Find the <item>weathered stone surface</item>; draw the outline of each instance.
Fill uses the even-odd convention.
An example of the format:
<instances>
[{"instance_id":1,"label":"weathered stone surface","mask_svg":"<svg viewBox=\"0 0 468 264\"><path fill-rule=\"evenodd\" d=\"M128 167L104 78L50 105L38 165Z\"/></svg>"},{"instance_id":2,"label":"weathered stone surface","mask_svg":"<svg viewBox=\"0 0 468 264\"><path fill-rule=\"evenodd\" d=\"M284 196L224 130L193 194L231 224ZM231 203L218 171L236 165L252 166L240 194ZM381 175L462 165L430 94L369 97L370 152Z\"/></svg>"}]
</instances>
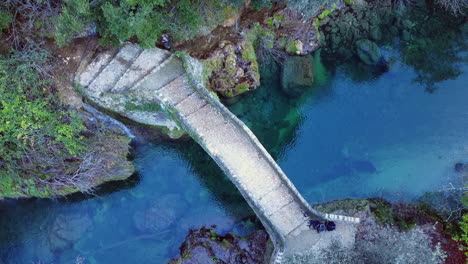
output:
<instances>
[{"instance_id":1,"label":"weathered stone surface","mask_svg":"<svg viewBox=\"0 0 468 264\"><path fill-rule=\"evenodd\" d=\"M291 56L286 59L284 63L282 68L281 79L281 86L283 91L288 95L292 97L297 97L301 95L304 91L312 86L314 80L313 71L313 61L308 57Z\"/></svg>"},{"instance_id":2,"label":"weathered stone surface","mask_svg":"<svg viewBox=\"0 0 468 264\"><path fill-rule=\"evenodd\" d=\"M169 264L209 264L213 263L236 264L259 264L264 263L265 253L267 248L268 234L264 231L258 231L244 238L229 234L225 236L220 236L210 229L202 228L199 230L192 230L180 248L181 258L172 260Z\"/></svg>"},{"instance_id":3,"label":"weathered stone surface","mask_svg":"<svg viewBox=\"0 0 468 264\"><path fill-rule=\"evenodd\" d=\"M134 45L127 45L120 49L108 50L98 54L91 62L84 60L77 74L76 81L84 96L103 108L119 114L139 123L165 128L165 132L172 137L180 137L184 133L160 105L160 97L154 93L181 76L184 72L183 66L180 60L166 51L159 49L150 49L144 50Z\"/></svg>"}]
</instances>

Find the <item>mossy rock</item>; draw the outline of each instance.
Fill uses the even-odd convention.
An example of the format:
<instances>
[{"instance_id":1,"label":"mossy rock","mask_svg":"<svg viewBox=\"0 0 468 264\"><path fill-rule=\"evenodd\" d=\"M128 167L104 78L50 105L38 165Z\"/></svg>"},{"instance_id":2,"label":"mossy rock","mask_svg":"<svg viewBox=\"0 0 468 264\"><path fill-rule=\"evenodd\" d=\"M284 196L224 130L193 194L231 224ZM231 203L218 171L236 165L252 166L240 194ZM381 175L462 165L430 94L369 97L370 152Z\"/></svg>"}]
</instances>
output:
<instances>
[{"instance_id":1,"label":"mossy rock","mask_svg":"<svg viewBox=\"0 0 468 264\"><path fill-rule=\"evenodd\" d=\"M302 42L299 40L292 40L287 43L286 50L288 53L298 55L302 54L303 46Z\"/></svg>"},{"instance_id":2,"label":"mossy rock","mask_svg":"<svg viewBox=\"0 0 468 264\"><path fill-rule=\"evenodd\" d=\"M281 83L282 91L286 93L289 97L297 97L304 93L304 91L312 86L314 81L313 70L313 61L309 56L305 57L297 56L293 56L286 58L282 68L281 79Z\"/></svg>"},{"instance_id":3,"label":"mossy rock","mask_svg":"<svg viewBox=\"0 0 468 264\"><path fill-rule=\"evenodd\" d=\"M202 61L204 69L203 70L203 78L208 89L214 91L223 97L230 98L242 94L259 86L260 80L259 67L254 47L252 41L246 40L237 46L231 43L226 44L223 48L215 52L211 58Z\"/></svg>"}]
</instances>

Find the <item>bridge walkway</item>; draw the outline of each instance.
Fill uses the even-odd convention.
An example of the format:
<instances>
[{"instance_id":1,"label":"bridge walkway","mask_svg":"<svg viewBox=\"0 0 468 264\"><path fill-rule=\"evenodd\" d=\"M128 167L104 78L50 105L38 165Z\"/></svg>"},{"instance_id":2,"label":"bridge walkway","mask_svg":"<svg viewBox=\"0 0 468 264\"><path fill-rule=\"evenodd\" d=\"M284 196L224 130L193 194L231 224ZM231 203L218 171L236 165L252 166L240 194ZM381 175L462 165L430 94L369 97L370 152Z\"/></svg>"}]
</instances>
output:
<instances>
[{"instance_id":1,"label":"bridge walkway","mask_svg":"<svg viewBox=\"0 0 468 264\"><path fill-rule=\"evenodd\" d=\"M334 239L354 241L353 232L351 223L358 223L359 219L347 217L323 214L312 209L250 130L203 87L195 82L185 70L181 61L166 51L155 49L143 50L133 45L128 45L118 50L100 54L84 67L77 77L77 81L89 98L104 107L108 107L110 101L122 102L130 98L154 100L164 107L205 150L225 172L253 209L270 235L276 247L274 262L281 262L282 253L289 254L326 246ZM337 231L318 233L306 226L310 218L315 219L330 219L337 220Z\"/></svg>"}]
</instances>

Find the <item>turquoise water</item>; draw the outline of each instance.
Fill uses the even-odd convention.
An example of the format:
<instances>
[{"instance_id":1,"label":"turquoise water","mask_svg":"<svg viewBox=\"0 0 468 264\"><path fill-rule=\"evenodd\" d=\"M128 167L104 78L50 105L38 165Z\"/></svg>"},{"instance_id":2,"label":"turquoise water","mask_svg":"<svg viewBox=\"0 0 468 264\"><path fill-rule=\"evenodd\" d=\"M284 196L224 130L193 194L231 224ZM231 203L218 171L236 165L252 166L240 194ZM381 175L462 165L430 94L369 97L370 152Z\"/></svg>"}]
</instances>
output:
<instances>
[{"instance_id":1,"label":"turquoise water","mask_svg":"<svg viewBox=\"0 0 468 264\"><path fill-rule=\"evenodd\" d=\"M300 98L289 99L282 95L277 80L269 84L268 89L258 90L229 107L245 121L278 159L278 163L309 202L316 203L345 198L360 198L378 196L397 201L414 199L427 192L441 189L450 183L459 184L462 179L453 169L456 162L466 162L468 155L468 65L458 65L462 73L458 78L439 83L436 92L428 93L423 84L415 83L416 73L412 68L401 63L399 51L386 48L386 55L394 60L389 72L359 81L351 79L348 69L349 65L342 65L336 68L331 79L322 85L313 87Z\"/></svg>"},{"instance_id":2,"label":"turquoise water","mask_svg":"<svg viewBox=\"0 0 468 264\"><path fill-rule=\"evenodd\" d=\"M309 202L316 203L337 199L379 196L393 200L411 200L428 191L438 190L450 182L457 184L461 181L453 169L454 164L461 161L468 162L468 63L454 65L462 72L455 79L443 81L437 84L438 89L429 93L424 85L413 80L419 76L413 68L402 63L397 44L384 50L392 63L389 71L380 75L366 73L372 69L351 64L327 65L328 74L321 74L320 84L310 88L299 98L288 98L279 90L279 65L263 63L263 86L235 102L227 102L229 106L255 133ZM175 142L147 137L139 137L134 144L134 160L139 174L124 182L107 184L93 197L76 195L56 200L7 200L0 202L0 264L13 264L86 263L166 263L178 254L178 248L191 228L214 225L218 233L234 232L243 236L260 227L251 210L234 187L198 145L189 140Z\"/></svg>"},{"instance_id":3,"label":"turquoise water","mask_svg":"<svg viewBox=\"0 0 468 264\"><path fill-rule=\"evenodd\" d=\"M107 185L94 197L84 197L77 195L55 201L39 200L3 201L0 205L0 259L0 263L75 263L76 259L81 257L87 260L83 263L166 263L178 254L178 248L191 228L216 225L217 232L224 233L231 231L246 235L259 228L253 213L237 191L197 145L192 142L173 143L154 140L150 143L142 142L136 144L134 154L139 176L121 183ZM150 208L157 208L156 214L144 213ZM135 219L147 219L143 224ZM73 228L66 225L73 222ZM199 164L204 164L201 170Z\"/></svg>"}]
</instances>

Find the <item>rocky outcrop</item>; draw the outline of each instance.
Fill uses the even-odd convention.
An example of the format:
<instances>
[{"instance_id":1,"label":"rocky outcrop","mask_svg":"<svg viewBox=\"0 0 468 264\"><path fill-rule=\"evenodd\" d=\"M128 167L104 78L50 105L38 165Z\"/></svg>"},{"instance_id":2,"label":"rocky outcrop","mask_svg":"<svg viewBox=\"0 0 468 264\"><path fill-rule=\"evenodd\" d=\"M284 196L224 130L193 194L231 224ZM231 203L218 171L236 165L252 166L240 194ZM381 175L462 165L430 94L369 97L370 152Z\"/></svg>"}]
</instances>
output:
<instances>
[{"instance_id":1,"label":"rocky outcrop","mask_svg":"<svg viewBox=\"0 0 468 264\"><path fill-rule=\"evenodd\" d=\"M281 79L281 83L282 91L291 97L297 97L301 95L304 91L312 86L314 80L313 71L313 61L310 57L291 56L286 58L282 67Z\"/></svg>"},{"instance_id":2,"label":"rocky outcrop","mask_svg":"<svg viewBox=\"0 0 468 264\"><path fill-rule=\"evenodd\" d=\"M319 43L316 30L313 23L314 17L309 17L305 15L299 10L287 8L276 13L271 19L274 23L272 27L269 19L265 21L265 27L274 33L276 39L274 46L277 49L285 51L290 55L306 55L310 54L319 48Z\"/></svg>"},{"instance_id":3,"label":"rocky outcrop","mask_svg":"<svg viewBox=\"0 0 468 264\"><path fill-rule=\"evenodd\" d=\"M390 26L384 26L394 21L394 14L387 2L378 3L383 7L372 9L366 1L361 1L357 4L347 5L340 9L335 10L325 18L319 20L318 24L321 34L321 44L326 54L334 54L329 60L345 59L350 58L354 55L358 56L366 65L375 65L380 53L374 44L390 36L388 31L393 30Z\"/></svg>"},{"instance_id":4,"label":"rocky outcrop","mask_svg":"<svg viewBox=\"0 0 468 264\"><path fill-rule=\"evenodd\" d=\"M228 41L221 42L218 49L212 53L208 59L203 60L205 81L208 88L224 97L233 97L254 89L260 85L260 78L257 59L254 48L251 42L245 40L237 44L234 44Z\"/></svg>"},{"instance_id":5,"label":"rocky outcrop","mask_svg":"<svg viewBox=\"0 0 468 264\"><path fill-rule=\"evenodd\" d=\"M287 256L283 263L306 264L335 263L359 263L365 258L371 263L429 263L433 264L448 263L464 263L464 253L458 249L460 245L446 234L448 226L438 214L424 206L413 204L392 204L381 199L347 199L314 206L315 209L328 213L341 214L360 217L361 223L357 228L355 235L356 242L350 247L335 241L321 251L313 250ZM220 263L231 264L258 263L262 264L271 253L266 232L258 231L244 238L240 238L232 234L228 234L224 236L217 235L214 230L203 228L190 232L180 248L180 258L172 260L169 264L192 264L196 263L211 264Z\"/></svg>"},{"instance_id":6,"label":"rocky outcrop","mask_svg":"<svg viewBox=\"0 0 468 264\"><path fill-rule=\"evenodd\" d=\"M238 237L232 234L228 234L224 236L218 235L211 229L203 228L191 231L183 243L180 248L180 258L172 260L169 264L193 264L197 263L204 264L262 264L265 260L265 253L267 249L268 234L264 231L257 231L244 238Z\"/></svg>"}]
</instances>

